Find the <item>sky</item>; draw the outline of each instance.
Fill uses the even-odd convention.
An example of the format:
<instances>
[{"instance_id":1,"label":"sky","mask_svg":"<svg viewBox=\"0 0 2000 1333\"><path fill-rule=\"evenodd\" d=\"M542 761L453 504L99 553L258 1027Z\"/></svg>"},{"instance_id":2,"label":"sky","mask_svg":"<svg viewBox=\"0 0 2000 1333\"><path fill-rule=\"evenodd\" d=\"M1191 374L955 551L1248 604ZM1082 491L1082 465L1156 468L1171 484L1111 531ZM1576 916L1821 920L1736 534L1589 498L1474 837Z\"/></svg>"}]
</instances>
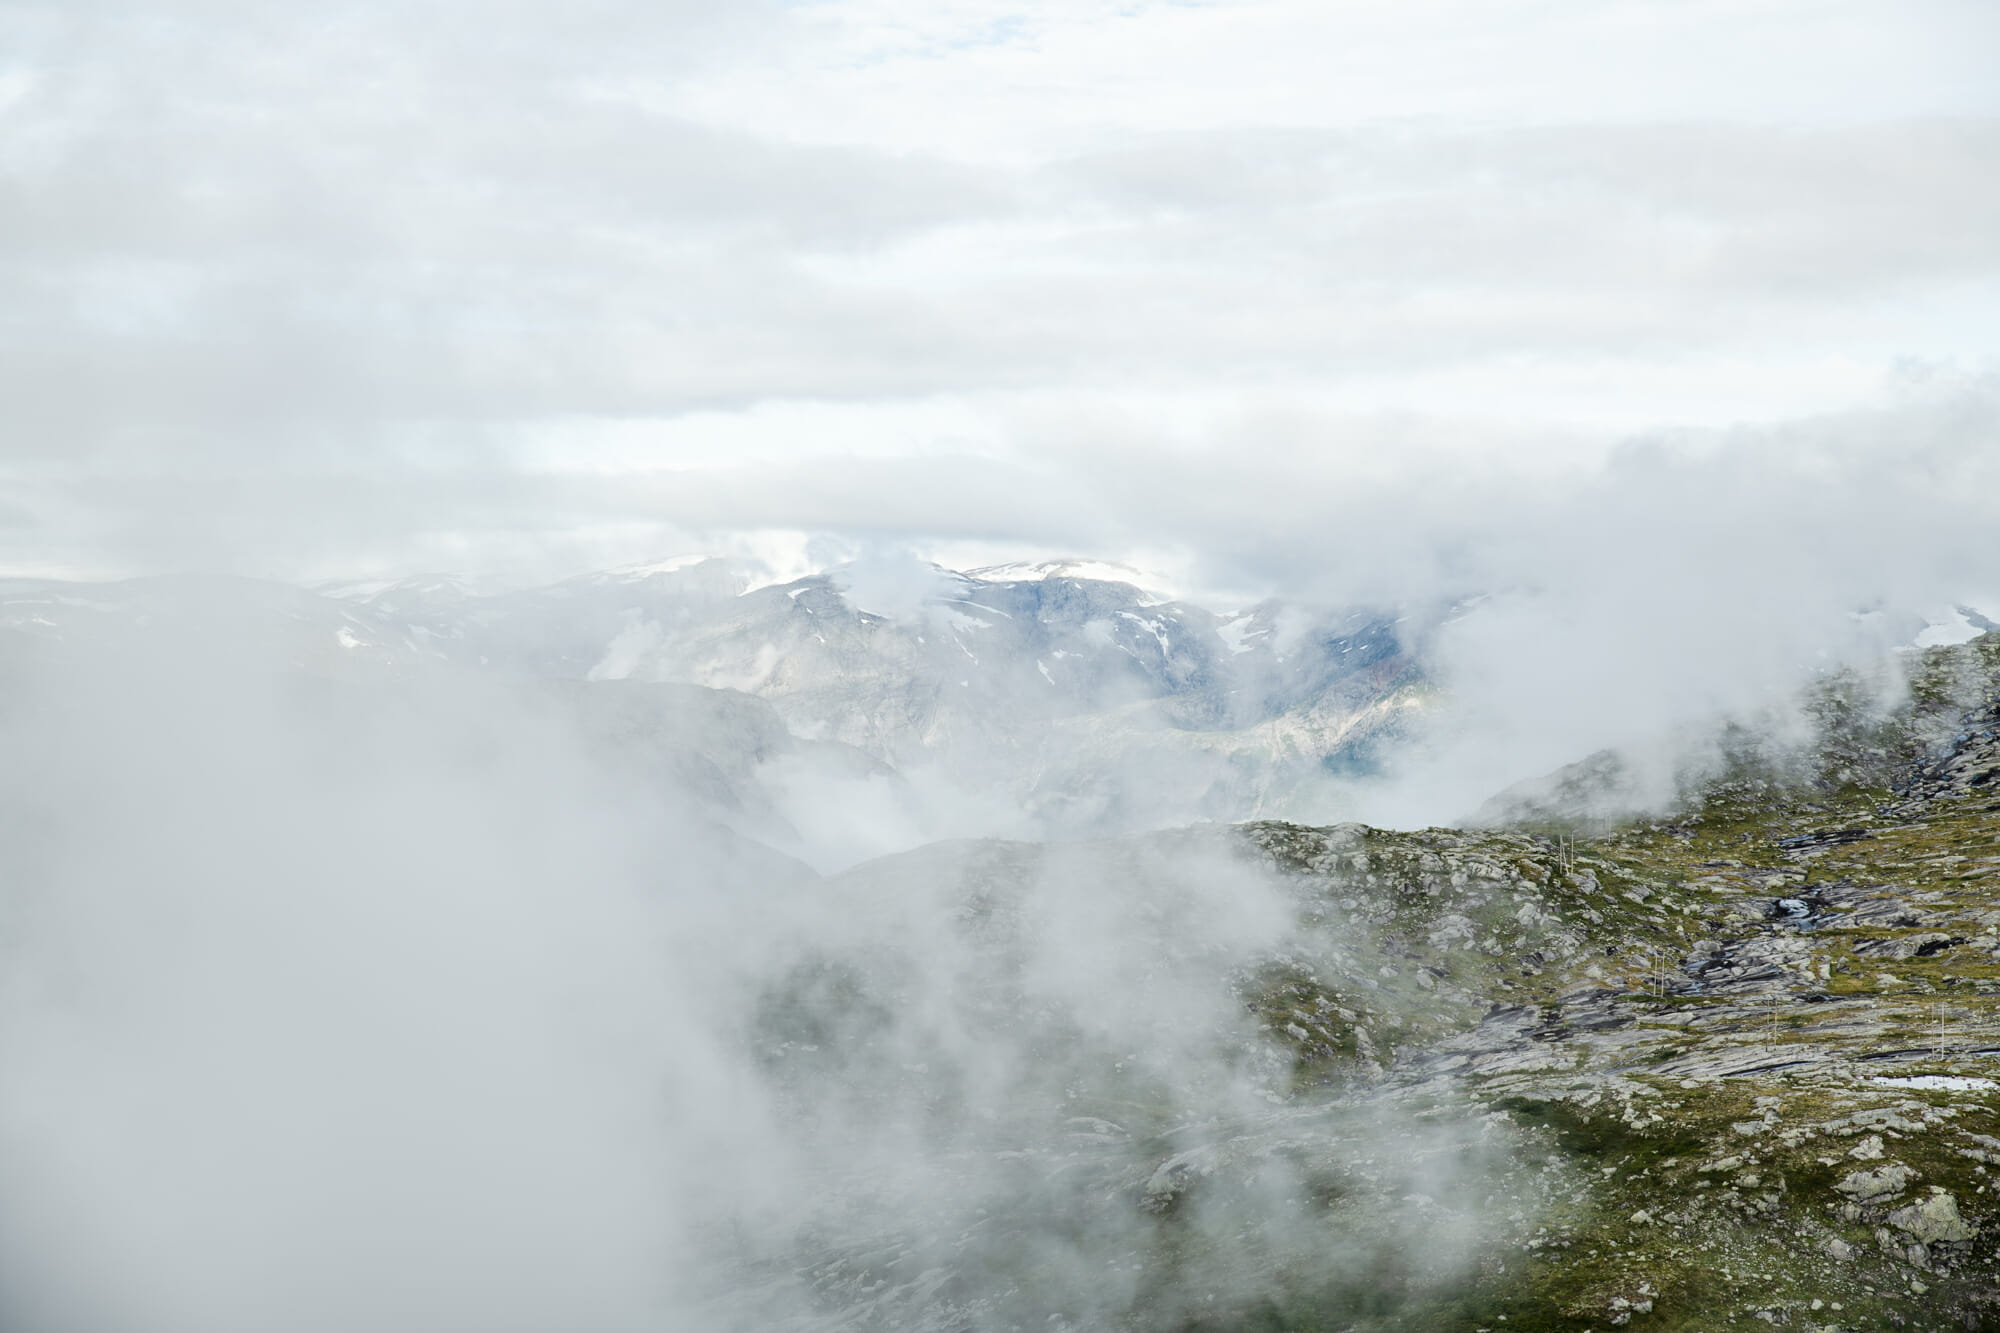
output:
<instances>
[{"instance_id":1,"label":"sky","mask_svg":"<svg viewBox=\"0 0 2000 1333\"><path fill-rule=\"evenodd\" d=\"M300 580L444 569L541 575L712 549L787 561L887 547L958 565L1051 553L1121 559L1196 587L1250 594L1368 559L1368 547L1316 544L1360 515L1394 515L1396 559L1448 564L1481 497L1594 493L1661 451L1694 491L1747 470L1864 487L1913 449L1961 475L2000 448L2000 11L1980 0L1746 0L1663 4L1600 0L1222 0L1203 2L367 3L321 6L65 1L0 4L0 571L92 577L201 568Z\"/></svg>"}]
</instances>

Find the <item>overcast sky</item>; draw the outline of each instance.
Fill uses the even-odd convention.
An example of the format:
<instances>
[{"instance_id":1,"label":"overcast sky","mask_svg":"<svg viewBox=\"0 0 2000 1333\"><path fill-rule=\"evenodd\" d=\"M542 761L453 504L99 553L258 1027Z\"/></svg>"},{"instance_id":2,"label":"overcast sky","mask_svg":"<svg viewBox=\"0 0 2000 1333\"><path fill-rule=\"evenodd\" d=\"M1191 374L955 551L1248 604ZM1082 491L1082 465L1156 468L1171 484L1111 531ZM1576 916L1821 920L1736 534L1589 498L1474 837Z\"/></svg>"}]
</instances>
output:
<instances>
[{"instance_id":1,"label":"overcast sky","mask_svg":"<svg viewBox=\"0 0 2000 1333\"><path fill-rule=\"evenodd\" d=\"M0 3L0 570L90 575L206 567L295 579L427 569L562 571L715 547L793 558L890 546L961 564L1024 553L1109 555L1232 589L1355 558L1314 544L1329 527L1365 531L1410 567L1436 568L1493 497L1582 496L1664 467L1683 497L1751 476L1762 500L1809 483L1862 507L1884 475L1911 487L1903 526L1993 480L2000 317L2000 12L1989 0L1215 0L1211 3L846 0L784 4L588 0L287 6L224 1ZM1922 456L1930 489L1908 481L1897 460Z\"/></svg>"}]
</instances>

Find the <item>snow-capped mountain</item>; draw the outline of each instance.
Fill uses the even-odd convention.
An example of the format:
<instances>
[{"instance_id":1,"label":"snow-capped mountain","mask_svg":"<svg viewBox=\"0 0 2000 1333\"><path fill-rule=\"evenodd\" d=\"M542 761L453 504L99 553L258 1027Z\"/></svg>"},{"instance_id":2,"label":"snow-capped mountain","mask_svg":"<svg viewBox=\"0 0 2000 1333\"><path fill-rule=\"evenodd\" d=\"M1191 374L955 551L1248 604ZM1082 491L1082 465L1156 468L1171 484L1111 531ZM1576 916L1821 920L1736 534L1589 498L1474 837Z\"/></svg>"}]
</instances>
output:
<instances>
[{"instance_id":1,"label":"snow-capped mountain","mask_svg":"<svg viewBox=\"0 0 2000 1333\"><path fill-rule=\"evenodd\" d=\"M1083 576L1065 562L963 573L935 568L922 594L891 613L878 609L846 567L763 587L741 568L718 559L585 575L538 588L484 595L459 582L434 577L326 590L331 597L418 633L413 642L462 661L545 677L686 682L749 693L771 701L799 735L846 741L889 761L910 759L973 734L1109 713L1141 712L1154 724L1199 731L1236 731L1339 699L1347 706L1371 697L1408 666L1408 618L1376 612L1319 613L1274 602L1227 614L1149 594L1130 582Z\"/></svg>"},{"instance_id":2,"label":"snow-capped mountain","mask_svg":"<svg viewBox=\"0 0 2000 1333\"><path fill-rule=\"evenodd\" d=\"M546 678L689 683L766 700L798 738L847 744L900 771L937 768L978 787L999 784L1063 826L1122 822L1114 792L1137 786L1182 817L1252 813L1330 769L1361 770L1416 694L1415 620L1384 611L1320 611L1274 602L1230 614L1159 597L1130 582L1083 576L1065 563L967 573L928 567L884 582L878 572L845 566L782 584L758 586L749 572L720 559L581 576L548 586L488 596L429 580L347 595L457 660Z\"/></svg>"},{"instance_id":3,"label":"snow-capped mountain","mask_svg":"<svg viewBox=\"0 0 2000 1333\"><path fill-rule=\"evenodd\" d=\"M1203 819L1340 816L1357 780L1410 744L1431 685L1423 665L1437 628L1483 607L1317 608L1277 600L1225 611L1164 595L1139 571L1063 560L960 571L925 565L843 565L781 583L728 558L687 558L594 572L539 586L502 586L446 575L302 588L244 579L175 577L86 585L20 579L0 584L0 624L14 652L131 634L150 644L180 635L256 642L294 670L339 679L468 672L523 683L560 697L598 740L594 716L615 714L625 750L652 749L639 771L669 778L743 833L821 864L943 833L1075 834L1123 831ZM1953 640L1992 622L1974 608L1897 616L1886 642ZM829 782L869 812L852 820L829 815Z\"/></svg>"},{"instance_id":4,"label":"snow-capped mountain","mask_svg":"<svg viewBox=\"0 0 2000 1333\"><path fill-rule=\"evenodd\" d=\"M1137 572L1060 562L962 572L917 565L888 571L847 565L776 585L725 559L696 559L596 572L533 588L497 588L446 575L301 588L241 579L160 578L87 585L22 580L0 587L0 624L22 642L47 646L103 634L253 634L294 669L328 677L466 670L516 680L568 683L564 697L585 700L619 685L623 718L653 709L679 775L702 774L703 794L736 817L764 809L780 846L804 813L783 814L785 781L829 767L860 783L904 782L891 806L933 797L1028 812L1048 831L1070 833L1277 812L1318 784L1368 769L1422 693L1415 655L1423 620L1383 610L1324 611L1278 602L1223 613L1099 575ZM729 742L689 747L687 736L720 734ZM741 763L746 753L766 765L758 777Z\"/></svg>"}]
</instances>

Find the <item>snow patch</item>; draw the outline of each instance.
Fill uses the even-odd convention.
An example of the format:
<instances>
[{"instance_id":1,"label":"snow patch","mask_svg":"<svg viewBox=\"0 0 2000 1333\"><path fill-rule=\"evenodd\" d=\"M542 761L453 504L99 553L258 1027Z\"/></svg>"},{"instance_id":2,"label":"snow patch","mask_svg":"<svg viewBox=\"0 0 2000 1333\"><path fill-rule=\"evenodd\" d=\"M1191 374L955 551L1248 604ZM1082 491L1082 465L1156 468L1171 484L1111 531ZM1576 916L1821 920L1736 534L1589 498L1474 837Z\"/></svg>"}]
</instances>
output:
<instances>
[{"instance_id":1,"label":"snow patch","mask_svg":"<svg viewBox=\"0 0 2000 1333\"><path fill-rule=\"evenodd\" d=\"M1172 656L1171 646L1165 628L1156 620L1139 616L1130 612L1118 612L1119 616L1132 621L1150 632L1158 643L1163 657L1170 660Z\"/></svg>"},{"instance_id":2,"label":"snow patch","mask_svg":"<svg viewBox=\"0 0 2000 1333\"><path fill-rule=\"evenodd\" d=\"M1874 1077L1870 1081L1876 1085L1931 1090L1969 1091L1991 1089L1999 1085L1993 1079L1972 1076L1928 1075L1911 1076L1888 1076Z\"/></svg>"},{"instance_id":3,"label":"snow patch","mask_svg":"<svg viewBox=\"0 0 2000 1333\"><path fill-rule=\"evenodd\" d=\"M1984 631L1969 619L1964 608L1953 607L1947 614L1937 618L1927 617L1930 624L1913 639L1914 646L1921 648L1958 645L1979 637Z\"/></svg>"},{"instance_id":4,"label":"snow patch","mask_svg":"<svg viewBox=\"0 0 2000 1333\"><path fill-rule=\"evenodd\" d=\"M960 603L952 603L935 607L936 612L946 623L955 638L959 632L975 633L991 629L990 622L983 621L956 609L957 605L972 605Z\"/></svg>"},{"instance_id":5,"label":"snow patch","mask_svg":"<svg viewBox=\"0 0 2000 1333\"><path fill-rule=\"evenodd\" d=\"M1271 626L1257 624L1253 613L1241 613L1218 626L1218 634L1232 654L1240 654L1253 651L1261 645L1248 640L1267 638L1271 632Z\"/></svg>"},{"instance_id":6,"label":"snow patch","mask_svg":"<svg viewBox=\"0 0 2000 1333\"><path fill-rule=\"evenodd\" d=\"M1156 573L1118 562L1081 559L1054 559L1050 560L1010 562L966 571L972 578L989 583L1022 582L1040 582L1052 578L1067 578L1124 584L1140 591L1149 604L1159 604L1172 598L1167 582Z\"/></svg>"},{"instance_id":7,"label":"snow patch","mask_svg":"<svg viewBox=\"0 0 2000 1333\"><path fill-rule=\"evenodd\" d=\"M660 574L670 574L698 565L716 557L706 553L680 555L650 562L639 562L616 567L604 572L603 577L615 581L636 581Z\"/></svg>"}]
</instances>

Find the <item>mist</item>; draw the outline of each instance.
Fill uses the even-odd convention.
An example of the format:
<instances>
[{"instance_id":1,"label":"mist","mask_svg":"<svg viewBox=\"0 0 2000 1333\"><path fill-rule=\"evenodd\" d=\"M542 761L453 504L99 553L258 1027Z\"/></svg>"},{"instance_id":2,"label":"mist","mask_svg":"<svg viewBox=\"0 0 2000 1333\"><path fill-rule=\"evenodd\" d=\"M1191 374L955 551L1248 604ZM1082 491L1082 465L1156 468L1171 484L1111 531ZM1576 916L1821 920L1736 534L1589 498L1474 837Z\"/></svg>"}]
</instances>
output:
<instances>
[{"instance_id":1,"label":"mist","mask_svg":"<svg viewBox=\"0 0 2000 1333\"><path fill-rule=\"evenodd\" d=\"M1619 984L1582 951L1600 884L1526 833L1444 834L1371 862L1371 833L1557 813L1567 828L1674 812L1744 744L1785 763L1817 744L1816 692L1837 686L1863 717L1902 715L1913 654L2000 622L2000 188L1994 6L1961 0L1764 0L1755 6L1261 1L351 4L334 14L210 0L0 6L0 1327L30 1333L426 1330L1229 1328L1301 1307L1344 1327L1395 1293L1457 1291L1574 1184L1511 1120L1396 1057L1388 1033L1526 1028L1519 983Z\"/></svg>"},{"instance_id":2,"label":"mist","mask_svg":"<svg viewBox=\"0 0 2000 1333\"><path fill-rule=\"evenodd\" d=\"M1360 1100L1292 1099L1290 1063L1244 1008L1243 978L1276 958L1337 973L1371 964L1354 932L1309 925L1291 891L1221 829L1160 843L949 843L830 879L752 857L665 782L637 782L544 694L453 672L384 684L300 672L252 633L211 621L197 634L16 655L6 690L0 1114L0 1254L6 1327L33 1330L832 1328L1156 1325L1238 1307L1308 1254L1320 1288L1365 1290L1384 1258L1448 1281L1489 1237L1480 1209L1507 1163L1505 1127L1447 1116L1414 1122ZM1331 1210L1313 1192L1359 1171Z\"/></svg>"},{"instance_id":3,"label":"mist","mask_svg":"<svg viewBox=\"0 0 2000 1333\"><path fill-rule=\"evenodd\" d=\"M1460 821L1493 793L1600 751L1621 751L1636 777L1625 811L1665 809L1727 724L1800 745L1814 733L1802 707L1810 689L1850 674L1871 682L1861 691L1885 712L1903 701L1902 660L1915 646L1971 637L2000 601L2000 570L1987 499L2000 484L2000 425L1990 384L1956 385L1913 393L1897 407L1718 434L1632 441L1595 470L1528 478L1486 474L1471 488L1442 479L1424 495L1403 487L1378 513L1409 516L1409 532L1383 536L1394 555L1358 577L1364 587L1459 593L1472 602L1434 636L1427 656L1443 691L1422 744L1400 754L1396 784L1361 797L1354 816L1396 826ZM1365 565L1361 552L1343 541L1335 570Z\"/></svg>"}]
</instances>

